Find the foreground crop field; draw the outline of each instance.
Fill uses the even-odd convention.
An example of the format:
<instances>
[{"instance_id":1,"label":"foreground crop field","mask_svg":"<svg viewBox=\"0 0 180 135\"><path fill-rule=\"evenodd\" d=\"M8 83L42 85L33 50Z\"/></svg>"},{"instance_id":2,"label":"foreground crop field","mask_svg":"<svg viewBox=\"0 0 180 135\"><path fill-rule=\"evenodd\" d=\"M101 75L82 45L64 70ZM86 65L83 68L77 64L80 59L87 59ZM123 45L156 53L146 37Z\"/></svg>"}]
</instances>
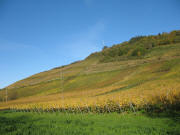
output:
<instances>
[{"instance_id":1,"label":"foreground crop field","mask_svg":"<svg viewBox=\"0 0 180 135\"><path fill-rule=\"evenodd\" d=\"M115 113L99 115L91 114L78 114L72 115L74 114L52 113L29 113L5 111L0 111L0 133L3 135L42 135L180 135L180 119L176 113L177 116L172 116L160 115L157 117L156 115L150 116L137 112L136 114L132 113L129 114L125 113L121 115Z\"/></svg>"}]
</instances>

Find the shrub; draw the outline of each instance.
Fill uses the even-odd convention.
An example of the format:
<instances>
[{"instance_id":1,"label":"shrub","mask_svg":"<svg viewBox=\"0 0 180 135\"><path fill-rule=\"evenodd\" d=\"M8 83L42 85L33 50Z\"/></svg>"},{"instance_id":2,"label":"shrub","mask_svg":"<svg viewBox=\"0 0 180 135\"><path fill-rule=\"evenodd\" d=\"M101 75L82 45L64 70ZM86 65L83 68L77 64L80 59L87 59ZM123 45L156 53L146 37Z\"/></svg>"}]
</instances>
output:
<instances>
[{"instance_id":1,"label":"shrub","mask_svg":"<svg viewBox=\"0 0 180 135\"><path fill-rule=\"evenodd\" d=\"M146 53L146 49L142 47L138 47L136 48L132 51L131 57L132 56L141 56L145 54Z\"/></svg>"}]
</instances>

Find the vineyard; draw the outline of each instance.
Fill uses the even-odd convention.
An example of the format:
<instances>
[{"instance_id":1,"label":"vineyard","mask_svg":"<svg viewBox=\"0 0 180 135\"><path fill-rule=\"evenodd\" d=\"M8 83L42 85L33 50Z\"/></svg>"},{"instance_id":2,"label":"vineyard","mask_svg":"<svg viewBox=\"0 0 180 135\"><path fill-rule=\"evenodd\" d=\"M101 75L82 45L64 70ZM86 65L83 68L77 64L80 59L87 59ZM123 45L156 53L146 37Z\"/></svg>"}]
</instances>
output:
<instances>
[{"instance_id":1,"label":"vineyard","mask_svg":"<svg viewBox=\"0 0 180 135\"><path fill-rule=\"evenodd\" d=\"M84 60L75 62L69 65L55 68L48 71L42 72L19 81L0 91L0 109L10 109L14 111L20 111L27 112L31 111L38 112L54 112L77 113L104 113L117 112L119 113L131 111L135 112L140 110L161 112L170 110L179 111L180 105L180 56L179 31L174 31L172 32L156 36L138 37L133 38L128 42L116 45L110 48L106 48L101 52L93 53ZM138 56L131 55L132 52L137 50L136 46L142 47L139 51ZM123 51L128 51L128 54L116 55L111 55L113 54L122 52ZM143 47L147 50L145 52L141 52ZM151 43L150 48L147 47L147 43Z\"/></svg>"},{"instance_id":2,"label":"vineyard","mask_svg":"<svg viewBox=\"0 0 180 135\"><path fill-rule=\"evenodd\" d=\"M117 87L112 87L107 90L107 89L108 88L95 91L77 92L79 93L73 92L75 93L71 92L57 95L60 98L55 101L44 102L34 103L9 105L9 109L16 111L20 111L27 112L31 111L40 113L43 112L54 112L77 113L105 113L116 112L121 113L125 112L130 111L134 112L142 110L147 111L160 111L177 110L178 112L180 101L180 90L179 92L180 87L179 83L174 83L175 86L173 88L169 86L169 88L164 89L164 87L162 86L158 89L154 90L143 90L142 86L138 87L137 88L130 91L121 91L117 93L116 92L112 92L112 90L117 90L115 91L122 89ZM159 82L162 84L160 85L163 85L163 82ZM107 93L110 92L110 94L104 94ZM149 87L153 87L151 86L149 85Z\"/></svg>"}]
</instances>

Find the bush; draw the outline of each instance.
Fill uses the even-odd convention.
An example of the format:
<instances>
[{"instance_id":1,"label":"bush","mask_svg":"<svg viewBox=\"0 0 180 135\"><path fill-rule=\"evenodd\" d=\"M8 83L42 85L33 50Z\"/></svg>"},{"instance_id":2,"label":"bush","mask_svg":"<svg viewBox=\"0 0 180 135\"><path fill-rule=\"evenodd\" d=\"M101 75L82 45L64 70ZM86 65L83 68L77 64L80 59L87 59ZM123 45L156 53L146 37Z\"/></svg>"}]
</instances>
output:
<instances>
[{"instance_id":1,"label":"bush","mask_svg":"<svg viewBox=\"0 0 180 135\"><path fill-rule=\"evenodd\" d=\"M141 56L145 54L146 53L146 49L142 47L137 47L139 48L135 48L132 52L131 56Z\"/></svg>"}]
</instances>

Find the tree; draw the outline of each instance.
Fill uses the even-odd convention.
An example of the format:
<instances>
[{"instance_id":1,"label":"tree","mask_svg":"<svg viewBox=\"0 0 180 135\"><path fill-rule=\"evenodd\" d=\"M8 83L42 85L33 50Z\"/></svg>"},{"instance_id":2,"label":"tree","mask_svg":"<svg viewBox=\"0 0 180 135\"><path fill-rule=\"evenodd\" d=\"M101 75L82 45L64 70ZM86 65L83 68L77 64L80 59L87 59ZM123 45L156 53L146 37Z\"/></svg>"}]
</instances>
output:
<instances>
[{"instance_id":1,"label":"tree","mask_svg":"<svg viewBox=\"0 0 180 135\"><path fill-rule=\"evenodd\" d=\"M108 48L107 46L104 46L103 49L104 50Z\"/></svg>"}]
</instances>

